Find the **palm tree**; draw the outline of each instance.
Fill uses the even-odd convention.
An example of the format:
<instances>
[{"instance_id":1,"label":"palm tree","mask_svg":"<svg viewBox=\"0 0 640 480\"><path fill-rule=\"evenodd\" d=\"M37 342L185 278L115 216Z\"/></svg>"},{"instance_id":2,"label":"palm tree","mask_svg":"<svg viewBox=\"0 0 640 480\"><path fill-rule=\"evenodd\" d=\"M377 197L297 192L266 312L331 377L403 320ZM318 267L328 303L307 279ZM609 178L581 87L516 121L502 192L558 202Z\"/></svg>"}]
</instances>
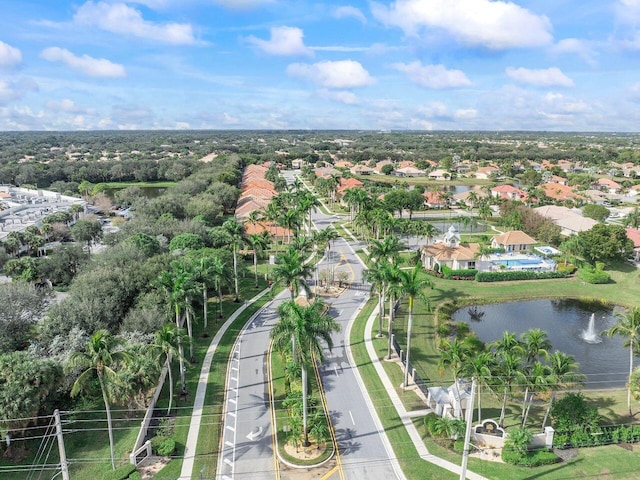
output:
<instances>
[{"instance_id":1,"label":"palm tree","mask_svg":"<svg viewBox=\"0 0 640 480\"><path fill-rule=\"evenodd\" d=\"M617 323L604 332L610 337L616 334L626 338L624 345L629 347L629 376L627 401L628 405L629 415L631 415L631 388L630 384L633 371L633 360L634 352L637 352L640 340L640 308L634 307L630 312L616 312L615 316L617 320Z\"/></svg>"},{"instance_id":2,"label":"palm tree","mask_svg":"<svg viewBox=\"0 0 640 480\"><path fill-rule=\"evenodd\" d=\"M331 259L331 249L335 240L339 238L338 232L332 227L327 227L324 231L324 237L326 241L327 250L326 257L327 255L327 260L330 266L330 275L331 281L333 284L333 276L334 278L333 269L333 262Z\"/></svg>"},{"instance_id":3,"label":"palm tree","mask_svg":"<svg viewBox=\"0 0 640 480\"><path fill-rule=\"evenodd\" d=\"M311 236L312 226L312 212L321 205L317 197L310 192L305 190L301 194L296 207L299 211L307 216L307 234Z\"/></svg>"},{"instance_id":4,"label":"palm tree","mask_svg":"<svg viewBox=\"0 0 640 480\"><path fill-rule=\"evenodd\" d=\"M527 385L528 399L526 393L524 401L526 406L523 410L522 419L522 426L525 426L529 411L536 393L543 391L548 389L550 369L548 366L536 361L527 372Z\"/></svg>"},{"instance_id":5,"label":"palm tree","mask_svg":"<svg viewBox=\"0 0 640 480\"><path fill-rule=\"evenodd\" d=\"M455 387L458 388L458 381L462 374L462 369L467 357L471 354L471 350L468 345L464 342L455 338L450 341L446 339L442 340L438 349L440 352L440 359L438 363L438 367L441 372L446 368L451 368L454 376Z\"/></svg>"},{"instance_id":6,"label":"palm tree","mask_svg":"<svg viewBox=\"0 0 640 480\"><path fill-rule=\"evenodd\" d=\"M203 298L203 320L205 333L207 329L208 313L208 291L209 283L212 279L212 265L213 257L204 255L190 267L194 276L194 281L201 283Z\"/></svg>"},{"instance_id":7,"label":"palm tree","mask_svg":"<svg viewBox=\"0 0 640 480\"><path fill-rule=\"evenodd\" d=\"M389 264L386 262L375 262L369 269L365 269L362 273L363 281L371 284L371 290L378 292L378 331L377 336L378 338L382 337L383 322L385 306L386 292L386 279L387 275L386 270Z\"/></svg>"},{"instance_id":8,"label":"palm tree","mask_svg":"<svg viewBox=\"0 0 640 480\"><path fill-rule=\"evenodd\" d=\"M492 218L493 214L492 210L488 204L482 204L478 209L478 214L482 220L486 221Z\"/></svg>"},{"instance_id":9,"label":"palm tree","mask_svg":"<svg viewBox=\"0 0 640 480\"><path fill-rule=\"evenodd\" d=\"M481 410L481 394L482 386L487 385L492 377L492 371L494 367L494 363L492 355L488 352L481 352L471 356L467 356L462 366L462 371L464 375L475 378L478 384L477 394L478 416L478 422L482 421ZM472 404L469 408L473 408Z\"/></svg>"},{"instance_id":10,"label":"palm tree","mask_svg":"<svg viewBox=\"0 0 640 480\"><path fill-rule=\"evenodd\" d=\"M231 241L233 252L234 285L235 293L235 297L234 302L239 302L238 272L237 252L241 245L244 237L244 229L243 225L234 220L231 219L224 222L223 225L224 229L228 232L231 237Z\"/></svg>"},{"instance_id":11,"label":"palm tree","mask_svg":"<svg viewBox=\"0 0 640 480\"><path fill-rule=\"evenodd\" d=\"M299 293L300 287L308 291L309 289L305 279L310 276L312 272L312 268L310 264L306 264L303 255L297 250L290 249L279 255L277 265L274 267L273 272L275 282L284 284L289 288L291 296L291 300L294 300Z\"/></svg>"},{"instance_id":12,"label":"palm tree","mask_svg":"<svg viewBox=\"0 0 640 480\"><path fill-rule=\"evenodd\" d=\"M265 251L269 245L270 241L270 235L265 229L261 233L251 234L247 236L247 241L253 250L254 276L255 274L255 288L259 288L258 279L258 255Z\"/></svg>"},{"instance_id":13,"label":"palm tree","mask_svg":"<svg viewBox=\"0 0 640 480\"><path fill-rule=\"evenodd\" d=\"M110 402L112 398L112 385L117 382L117 374L115 369L119 365L124 365L130 361L130 355L125 351L119 349L120 341L105 330L99 330L92 335L87 344L84 352L74 352L70 357L67 364L67 370L72 371L79 369L83 370L72 386L71 397L77 396L80 392L89 388L94 384L93 380L97 377L101 390L107 418L112 469L116 469L112 421L111 417Z\"/></svg>"},{"instance_id":14,"label":"palm tree","mask_svg":"<svg viewBox=\"0 0 640 480\"><path fill-rule=\"evenodd\" d=\"M493 342L489 344L489 348L493 349L496 353L511 352L511 351L522 352L522 344L517 338L516 334L508 331L504 331L502 338Z\"/></svg>"},{"instance_id":15,"label":"palm tree","mask_svg":"<svg viewBox=\"0 0 640 480\"><path fill-rule=\"evenodd\" d=\"M174 357L180 355L179 349L180 341L180 337L184 337L184 331L171 323L166 323L160 330L155 333L154 341L150 348L158 351L158 357L164 357L164 363L168 373L169 379L169 404L167 410L167 416L171 410L173 395L172 361Z\"/></svg>"},{"instance_id":16,"label":"palm tree","mask_svg":"<svg viewBox=\"0 0 640 480\"><path fill-rule=\"evenodd\" d=\"M398 297L402 295L400 271L398 267L397 263L384 262L388 264L387 265L384 271L385 275L386 292L389 299L388 340L387 359L391 360L391 355L393 343L393 328L395 317L395 303Z\"/></svg>"},{"instance_id":17,"label":"palm tree","mask_svg":"<svg viewBox=\"0 0 640 480\"><path fill-rule=\"evenodd\" d=\"M408 307L407 346L405 370L404 376L403 389L407 387L409 378L410 351L411 347L411 336L413 317L414 299L419 298L425 302L428 310L430 308L429 301L423 290L428 286L432 288L432 282L427 278L422 275L422 267L416 266L409 271L403 270L400 271L400 287L402 294L408 296Z\"/></svg>"},{"instance_id":18,"label":"palm tree","mask_svg":"<svg viewBox=\"0 0 640 480\"><path fill-rule=\"evenodd\" d=\"M549 369L550 367L549 381L551 392L548 405L544 417L542 424L542 430L545 427L552 405L555 395L556 388L570 388L576 384L580 384L584 381L585 376L578 372L579 365L575 360L573 356L564 353L560 351L556 351L549 356Z\"/></svg>"},{"instance_id":19,"label":"palm tree","mask_svg":"<svg viewBox=\"0 0 640 480\"><path fill-rule=\"evenodd\" d=\"M547 358L552 347L551 343L548 338L546 332L538 328L531 329L521 335L522 340L525 342L521 344L525 360L528 364L531 364L542 356Z\"/></svg>"},{"instance_id":20,"label":"palm tree","mask_svg":"<svg viewBox=\"0 0 640 480\"><path fill-rule=\"evenodd\" d=\"M497 357L498 365L498 377L503 385L504 389L499 425L502 427L504 426L504 420L508 396L514 383L523 383L525 379L524 374L521 355L517 351L514 350L510 351L502 351Z\"/></svg>"},{"instance_id":21,"label":"palm tree","mask_svg":"<svg viewBox=\"0 0 640 480\"><path fill-rule=\"evenodd\" d=\"M307 400L308 394L307 369L316 358L322 361L324 355L322 342L326 343L331 352L333 345L331 334L340 330L339 324L331 317L323 312L324 306L320 301L316 300L308 307L301 306L292 301L284 302L278 309L280 320L273 328L271 332L274 348L281 352L290 352L293 361L301 366L302 376L303 424L304 446L309 446L307 413Z\"/></svg>"},{"instance_id":22,"label":"palm tree","mask_svg":"<svg viewBox=\"0 0 640 480\"><path fill-rule=\"evenodd\" d=\"M375 262L379 260L384 259L390 262L399 257L401 250L405 248L405 245L401 243L397 236L393 235L389 235L382 240L372 240L369 248L371 260Z\"/></svg>"},{"instance_id":23,"label":"palm tree","mask_svg":"<svg viewBox=\"0 0 640 480\"><path fill-rule=\"evenodd\" d=\"M218 257L213 257L211 264L211 273L214 285L218 295L219 313L218 318L223 319L222 296L222 285L228 281L229 275L229 270L228 265L224 263L222 259Z\"/></svg>"}]
</instances>

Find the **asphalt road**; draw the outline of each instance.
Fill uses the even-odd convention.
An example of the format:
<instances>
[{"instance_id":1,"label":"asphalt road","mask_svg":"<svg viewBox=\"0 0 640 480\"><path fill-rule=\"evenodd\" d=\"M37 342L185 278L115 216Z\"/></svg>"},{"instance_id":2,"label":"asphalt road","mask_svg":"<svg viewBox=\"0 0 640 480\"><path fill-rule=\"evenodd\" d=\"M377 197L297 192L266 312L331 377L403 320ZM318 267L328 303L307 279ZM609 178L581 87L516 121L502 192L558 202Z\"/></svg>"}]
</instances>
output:
<instances>
[{"instance_id":1,"label":"asphalt road","mask_svg":"<svg viewBox=\"0 0 640 480\"><path fill-rule=\"evenodd\" d=\"M233 353L228 374L224 422L223 445L218 463L218 479L276 479L266 375L266 353L269 343L269 331L278 320L276 309L279 303L290 297L286 290L253 318L240 336ZM398 465L392 458L392 452L383 438L358 382L345 348L345 333L350 320L367 299L368 288L347 289L338 297L330 297L325 300L330 304L329 312L341 326L341 331L333 335L333 352L326 351L325 360L321 366L321 375L341 454L344 476L348 479L389 480L400 478ZM361 283L363 266L345 239L336 239L318 267L322 269L333 268L335 273L342 270L348 273L349 282ZM323 229L338 218L317 212L313 217L316 227Z\"/></svg>"}]
</instances>

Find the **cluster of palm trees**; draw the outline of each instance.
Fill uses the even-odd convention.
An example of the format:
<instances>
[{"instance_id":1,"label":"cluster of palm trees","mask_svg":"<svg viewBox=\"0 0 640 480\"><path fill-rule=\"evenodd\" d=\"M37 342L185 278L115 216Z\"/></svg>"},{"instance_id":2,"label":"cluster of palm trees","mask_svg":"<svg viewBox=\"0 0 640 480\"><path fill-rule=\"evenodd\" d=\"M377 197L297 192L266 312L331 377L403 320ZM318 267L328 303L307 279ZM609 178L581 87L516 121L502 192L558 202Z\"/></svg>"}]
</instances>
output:
<instances>
[{"instance_id":1,"label":"cluster of palm trees","mask_svg":"<svg viewBox=\"0 0 640 480\"><path fill-rule=\"evenodd\" d=\"M280 319L271 332L274 349L301 369L302 411L303 420L302 425L303 443L305 447L310 445L308 423L308 370L317 361L322 361L324 357L324 346L326 345L331 352L333 345L331 334L340 330L340 326L331 316L326 313L326 306L317 298L308 306L299 305L293 300L282 303L278 308Z\"/></svg>"},{"instance_id":2,"label":"cluster of palm trees","mask_svg":"<svg viewBox=\"0 0 640 480\"><path fill-rule=\"evenodd\" d=\"M507 402L510 397L521 394L523 399L521 415L521 426L526 424L530 408L536 396L544 392L548 393L549 398L542 425L542 429L546 424L555 393L561 389L574 388L584 382L584 375L578 372L579 366L573 357L560 351L550 353L551 345L546 332L540 329L531 329L518 337L512 332L504 332L502 338L486 346L469 341L470 336L463 340L456 339L443 339L439 346L440 355L439 366L442 370L448 368L453 373L456 388L459 388L459 379L466 377L475 377L478 387L477 403L478 413L478 421L482 420L481 401L481 392L489 392L502 398L499 426L503 427Z\"/></svg>"},{"instance_id":3,"label":"cluster of palm trees","mask_svg":"<svg viewBox=\"0 0 640 480\"><path fill-rule=\"evenodd\" d=\"M387 359L392 359L393 343L393 325L395 318L396 302L405 295L408 299L408 317L406 345L406 358L404 372L403 388L407 387L409 383L411 344L411 337L413 322L414 303L415 299L421 299L429 309L429 300L425 293L425 289L432 286L431 281L425 276L422 267L418 265L408 269L400 269L400 253L405 247L396 236L389 236L382 240L372 240L369 246L371 266L363 272L363 279L371 284L371 288L378 296L378 330L377 337L383 337L383 327L386 301L388 300L388 332Z\"/></svg>"}]
</instances>

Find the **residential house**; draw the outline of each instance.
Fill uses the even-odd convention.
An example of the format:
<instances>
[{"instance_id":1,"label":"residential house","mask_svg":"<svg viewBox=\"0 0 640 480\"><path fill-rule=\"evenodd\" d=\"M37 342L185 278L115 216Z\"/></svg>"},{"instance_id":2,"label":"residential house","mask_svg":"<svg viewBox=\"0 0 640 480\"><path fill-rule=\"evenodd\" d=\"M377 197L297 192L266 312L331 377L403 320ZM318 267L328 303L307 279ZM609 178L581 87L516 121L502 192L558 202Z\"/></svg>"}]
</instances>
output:
<instances>
[{"instance_id":1,"label":"residential house","mask_svg":"<svg viewBox=\"0 0 640 480\"><path fill-rule=\"evenodd\" d=\"M401 177L418 177L426 175L424 171L412 166L406 166L408 167L399 168L394 171L394 175Z\"/></svg>"},{"instance_id":2,"label":"residential house","mask_svg":"<svg viewBox=\"0 0 640 480\"><path fill-rule=\"evenodd\" d=\"M461 243L460 236L456 228L452 225L444 236L441 242L423 246L421 250L421 257L422 263L425 269L432 270L436 268L440 270L444 265L454 270L461 269L469 269L476 268L476 262L479 252L479 245L475 244Z\"/></svg>"},{"instance_id":3,"label":"residential house","mask_svg":"<svg viewBox=\"0 0 640 480\"><path fill-rule=\"evenodd\" d=\"M491 188L491 195L496 198L500 198L510 200L525 201L529 198L528 194L524 191L511 185L505 185L501 185Z\"/></svg>"},{"instance_id":4,"label":"residential house","mask_svg":"<svg viewBox=\"0 0 640 480\"><path fill-rule=\"evenodd\" d=\"M626 228L627 237L633 242L634 252L634 257L635 261L640 261L640 230L632 228Z\"/></svg>"},{"instance_id":5,"label":"residential house","mask_svg":"<svg viewBox=\"0 0 640 480\"><path fill-rule=\"evenodd\" d=\"M574 210L562 206L549 205L541 207L533 209L543 217L551 219L556 224L561 227L561 234L567 236L574 235L582 231L590 230L595 225L599 222L595 220L584 216Z\"/></svg>"},{"instance_id":6,"label":"residential house","mask_svg":"<svg viewBox=\"0 0 640 480\"><path fill-rule=\"evenodd\" d=\"M546 196L554 200L559 201L573 200L578 199L582 197L574 192L572 188L562 184L558 183L546 183L539 186Z\"/></svg>"},{"instance_id":7,"label":"residential house","mask_svg":"<svg viewBox=\"0 0 640 480\"><path fill-rule=\"evenodd\" d=\"M487 166L478 168L474 173L475 178L487 180L492 178L499 174L499 169L494 166Z\"/></svg>"},{"instance_id":8,"label":"residential house","mask_svg":"<svg viewBox=\"0 0 640 480\"><path fill-rule=\"evenodd\" d=\"M346 179L342 178L336 190L339 199L343 197L345 190L352 188L362 188L364 184L359 180L354 178L350 178Z\"/></svg>"},{"instance_id":9,"label":"residential house","mask_svg":"<svg viewBox=\"0 0 640 480\"><path fill-rule=\"evenodd\" d=\"M319 167L314 170L314 174L315 174L317 178L330 178L334 176L341 177L342 173L338 170L332 167Z\"/></svg>"},{"instance_id":10,"label":"residential house","mask_svg":"<svg viewBox=\"0 0 640 480\"><path fill-rule=\"evenodd\" d=\"M600 178L595 182L591 184L593 188L605 191L611 194L617 194L622 189L622 185L621 185L613 180L606 178Z\"/></svg>"},{"instance_id":11,"label":"residential house","mask_svg":"<svg viewBox=\"0 0 640 480\"><path fill-rule=\"evenodd\" d=\"M434 209L438 209L445 208L447 204L446 196L445 196L444 192L438 191L425 191L422 195L425 199L425 205L429 208Z\"/></svg>"},{"instance_id":12,"label":"residential house","mask_svg":"<svg viewBox=\"0 0 640 480\"><path fill-rule=\"evenodd\" d=\"M631 196L635 196L640 194L640 184L638 185L634 185L633 187L629 188L628 195Z\"/></svg>"},{"instance_id":13,"label":"residential house","mask_svg":"<svg viewBox=\"0 0 640 480\"><path fill-rule=\"evenodd\" d=\"M300 169L304 166L305 162L306 161L300 158L296 158L291 161L292 168L295 169Z\"/></svg>"},{"instance_id":14,"label":"residential house","mask_svg":"<svg viewBox=\"0 0 640 480\"><path fill-rule=\"evenodd\" d=\"M451 177L451 173L445 170L441 169L438 169L434 170L428 174L428 178L434 180L449 180Z\"/></svg>"},{"instance_id":15,"label":"residential house","mask_svg":"<svg viewBox=\"0 0 640 480\"><path fill-rule=\"evenodd\" d=\"M515 252L530 251L537 242L531 237L523 231L518 230L514 231L510 231L494 236L492 240L491 247L494 248L501 248L505 250L505 252Z\"/></svg>"},{"instance_id":16,"label":"residential house","mask_svg":"<svg viewBox=\"0 0 640 480\"><path fill-rule=\"evenodd\" d=\"M395 169L395 164L393 161L386 159L388 160L384 160L377 162L377 164L373 167L376 172L376 173L381 174L382 172L382 168L386 165L392 165Z\"/></svg>"},{"instance_id":17,"label":"residential house","mask_svg":"<svg viewBox=\"0 0 640 480\"><path fill-rule=\"evenodd\" d=\"M373 169L365 165L359 164L350 168L350 172L355 175L370 175L375 173L377 172Z\"/></svg>"},{"instance_id":18,"label":"residential house","mask_svg":"<svg viewBox=\"0 0 640 480\"><path fill-rule=\"evenodd\" d=\"M354 165L352 162L343 160L342 161L338 161L334 163L334 166L337 168L344 168L349 169L353 167Z\"/></svg>"},{"instance_id":19,"label":"residential house","mask_svg":"<svg viewBox=\"0 0 640 480\"><path fill-rule=\"evenodd\" d=\"M427 400L427 406L433 410L438 415L444 418L451 418L462 419L468 406L473 408L473 405L468 405L471 394L471 383L465 380L460 380L448 387L438 386L428 387Z\"/></svg>"}]
</instances>

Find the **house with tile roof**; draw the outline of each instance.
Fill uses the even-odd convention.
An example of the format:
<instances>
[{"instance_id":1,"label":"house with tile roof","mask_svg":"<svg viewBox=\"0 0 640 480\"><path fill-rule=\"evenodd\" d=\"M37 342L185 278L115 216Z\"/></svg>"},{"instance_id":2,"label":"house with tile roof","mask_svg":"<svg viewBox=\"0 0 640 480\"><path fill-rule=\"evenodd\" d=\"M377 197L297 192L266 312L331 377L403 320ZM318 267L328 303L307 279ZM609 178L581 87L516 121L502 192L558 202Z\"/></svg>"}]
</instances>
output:
<instances>
[{"instance_id":1,"label":"house with tile roof","mask_svg":"<svg viewBox=\"0 0 640 480\"><path fill-rule=\"evenodd\" d=\"M491 178L499 173L499 169L494 166L484 166L486 167L481 167L477 169L474 173L475 178L487 180Z\"/></svg>"},{"instance_id":2,"label":"house with tile roof","mask_svg":"<svg viewBox=\"0 0 640 480\"><path fill-rule=\"evenodd\" d=\"M627 228L626 231L627 237L633 242L633 246L635 258L635 261L640 261L640 230L632 228Z\"/></svg>"},{"instance_id":3,"label":"house with tile roof","mask_svg":"<svg viewBox=\"0 0 640 480\"><path fill-rule=\"evenodd\" d=\"M441 242L423 246L421 250L421 257L422 263L425 269L432 270L436 268L440 271L444 265L454 270L463 269L471 269L476 268L476 263L479 251L479 244L462 243L457 229L452 225L446 233Z\"/></svg>"},{"instance_id":4,"label":"house with tile roof","mask_svg":"<svg viewBox=\"0 0 640 480\"><path fill-rule=\"evenodd\" d=\"M561 227L561 234L565 236L571 236L583 231L589 230L598 223L596 220L583 216L574 210L561 206L547 205L533 209L543 217L551 219L556 224Z\"/></svg>"},{"instance_id":5,"label":"house with tile roof","mask_svg":"<svg viewBox=\"0 0 640 480\"><path fill-rule=\"evenodd\" d=\"M424 197L426 206L429 208L436 209L445 208L447 204L446 198L444 192L438 191L426 191L421 195Z\"/></svg>"},{"instance_id":6,"label":"house with tile roof","mask_svg":"<svg viewBox=\"0 0 640 480\"><path fill-rule=\"evenodd\" d=\"M505 252L519 252L531 250L537 242L534 239L524 232L519 230L510 231L494 236L492 239L491 248L501 248L505 250Z\"/></svg>"},{"instance_id":7,"label":"house with tile roof","mask_svg":"<svg viewBox=\"0 0 640 480\"><path fill-rule=\"evenodd\" d=\"M526 201L530 196L524 191L514 186L505 184L506 185L501 185L491 188L491 193L493 197L498 198L509 200L522 201Z\"/></svg>"},{"instance_id":8,"label":"house with tile roof","mask_svg":"<svg viewBox=\"0 0 640 480\"><path fill-rule=\"evenodd\" d=\"M346 179L342 178L336 190L337 195L341 198L346 190L352 188L362 188L364 184L356 178L350 178Z\"/></svg>"},{"instance_id":9,"label":"house with tile roof","mask_svg":"<svg viewBox=\"0 0 640 480\"><path fill-rule=\"evenodd\" d=\"M583 198L574 192L572 188L568 186L563 184L550 182L540 185L539 187L544 193L548 197L554 200L558 201L562 201L578 199Z\"/></svg>"}]
</instances>

